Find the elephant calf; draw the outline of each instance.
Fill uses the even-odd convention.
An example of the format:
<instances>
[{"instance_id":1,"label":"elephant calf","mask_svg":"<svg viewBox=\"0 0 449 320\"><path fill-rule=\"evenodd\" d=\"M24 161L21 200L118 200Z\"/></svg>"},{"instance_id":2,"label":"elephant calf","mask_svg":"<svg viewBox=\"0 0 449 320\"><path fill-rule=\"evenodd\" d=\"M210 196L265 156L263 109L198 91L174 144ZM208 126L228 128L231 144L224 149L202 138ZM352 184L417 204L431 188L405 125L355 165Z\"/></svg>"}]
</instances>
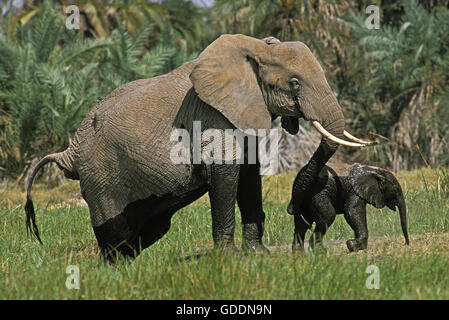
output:
<instances>
[{"instance_id":1,"label":"elephant calf","mask_svg":"<svg viewBox=\"0 0 449 320\"><path fill-rule=\"evenodd\" d=\"M311 227L314 221L316 226L310 240L310 246L320 244L325 233L333 222L337 214L344 214L345 219L354 231L355 238L346 242L349 251L363 250L367 248L368 238L368 233L366 215L366 204L368 203L378 208L387 207L395 211L397 206L399 210L401 225L406 244L409 245L406 217L406 206L401 186L391 172L377 167L355 164L351 169L348 176L339 176L329 167L324 167L318 176L313 186L299 204L294 201L296 184L300 182L296 179L293 187L292 198L287 210L289 214L293 214L295 218L295 229L292 247L293 252L304 249L304 239L306 231Z\"/></svg>"}]
</instances>

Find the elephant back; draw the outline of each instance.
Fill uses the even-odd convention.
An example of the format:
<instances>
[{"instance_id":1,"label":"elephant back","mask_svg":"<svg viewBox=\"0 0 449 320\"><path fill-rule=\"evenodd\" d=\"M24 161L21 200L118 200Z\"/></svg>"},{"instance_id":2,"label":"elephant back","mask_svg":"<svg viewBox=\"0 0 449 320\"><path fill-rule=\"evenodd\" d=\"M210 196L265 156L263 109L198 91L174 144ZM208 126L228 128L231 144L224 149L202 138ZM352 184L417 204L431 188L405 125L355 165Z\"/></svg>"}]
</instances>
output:
<instances>
[{"instance_id":1,"label":"elephant back","mask_svg":"<svg viewBox=\"0 0 449 320\"><path fill-rule=\"evenodd\" d=\"M92 225L97 226L121 213L129 203L155 195L161 197L168 194L177 195L186 190L191 182L193 167L184 165L175 165L170 158L170 150L175 142L170 141L170 136L174 128L173 124L186 92L192 87L188 75L191 65L187 64L174 72L154 78L137 80L118 88L91 110L83 122L74 139L74 147L77 151L77 167L80 177L82 190L91 212Z\"/></svg>"}]
</instances>

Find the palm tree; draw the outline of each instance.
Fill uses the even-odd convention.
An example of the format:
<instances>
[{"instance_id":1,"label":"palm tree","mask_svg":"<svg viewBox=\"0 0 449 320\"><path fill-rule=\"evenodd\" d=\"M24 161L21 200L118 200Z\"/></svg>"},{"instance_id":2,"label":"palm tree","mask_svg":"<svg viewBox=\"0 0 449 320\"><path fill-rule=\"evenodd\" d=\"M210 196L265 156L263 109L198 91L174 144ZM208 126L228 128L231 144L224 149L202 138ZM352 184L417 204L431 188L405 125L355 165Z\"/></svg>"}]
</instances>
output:
<instances>
[{"instance_id":1,"label":"palm tree","mask_svg":"<svg viewBox=\"0 0 449 320\"><path fill-rule=\"evenodd\" d=\"M214 6L214 20L218 22L219 32L244 33L259 38L270 36L276 37L282 41L301 41L307 44L318 58L332 78L345 69L341 64L345 62L346 53L345 44L348 40L349 30L341 17L351 8L355 7L355 2L348 0L341 1L305 0L256 0L252 1L244 0L233 1L229 0L216 0Z\"/></svg>"},{"instance_id":2,"label":"palm tree","mask_svg":"<svg viewBox=\"0 0 449 320\"><path fill-rule=\"evenodd\" d=\"M146 78L165 73L196 55L187 53L185 44L178 49L170 42L159 41L155 44L149 44L150 49L147 48L149 36L154 25L147 25L133 34L126 29L120 18L116 17L117 27L108 39L88 39L75 30L67 30L64 21L65 17L57 6L45 1L35 17L25 25L18 26L16 33L10 37L0 32L0 167L4 168L0 173L16 177L28 167L33 159L43 154L60 150L66 147L87 112L102 98L117 87L127 82L140 78Z\"/></svg>"},{"instance_id":3,"label":"palm tree","mask_svg":"<svg viewBox=\"0 0 449 320\"><path fill-rule=\"evenodd\" d=\"M14 38L9 38L0 33L0 103L3 119L9 125L0 127L1 136L0 145L2 166L12 174L16 173L22 169L28 161L45 149L50 150L56 149L68 143L69 136L74 133L80 120L90 106L97 101L100 95L92 81L96 66L95 59L107 45L104 41L84 41L75 33L64 28L63 17L59 14L48 3L43 5L32 22L18 28ZM62 41L65 46L59 46Z\"/></svg>"},{"instance_id":4,"label":"palm tree","mask_svg":"<svg viewBox=\"0 0 449 320\"><path fill-rule=\"evenodd\" d=\"M390 163L394 170L403 170L416 168L424 165L437 166L441 160L441 156L449 151L447 130L449 104L446 99L449 94L448 78L449 70L448 46L449 40L449 10L443 6L429 12L416 1L401 2L404 12L396 26L385 26L378 30L369 30L364 27L364 16L352 15L348 20L361 49L358 53L359 58L363 51L364 76L354 76L357 80L350 85L359 98L360 104L353 109L354 113L363 114L363 118L359 118L363 126L369 126L378 133L389 138L391 142L391 156Z\"/></svg>"}]
</instances>

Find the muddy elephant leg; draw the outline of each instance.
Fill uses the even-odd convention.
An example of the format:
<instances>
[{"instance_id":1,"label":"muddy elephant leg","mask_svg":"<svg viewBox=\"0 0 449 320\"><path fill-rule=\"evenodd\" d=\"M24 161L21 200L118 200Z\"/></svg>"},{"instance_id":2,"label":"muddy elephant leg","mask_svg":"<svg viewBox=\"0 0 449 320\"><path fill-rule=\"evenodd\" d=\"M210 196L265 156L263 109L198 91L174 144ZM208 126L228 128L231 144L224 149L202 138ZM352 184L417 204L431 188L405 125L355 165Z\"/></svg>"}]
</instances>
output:
<instances>
[{"instance_id":1,"label":"muddy elephant leg","mask_svg":"<svg viewBox=\"0 0 449 320\"><path fill-rule=\"evenodd\" d=\"M160 205L161 200L154 196L148 197L150 198L138 200L127 205L121 213L112 215L113 217L101 225L93 228L100 248L102 257L112 263L120 256L131 258L137 257L141 251L162 237L169 230L172 215L175 211Z\"/></svg>"},{"instance_id":2,"label":"muddy elephant leg","mask_svg":"<svg viewBox=\"0 0 449 320\"><path fill-rule=\"evenodd\" d=\"M366 216L366 202L359 198L355 198L357 199L352 200L350 205L344 215L345 219L353 230L355 235L355 239L348 240L346 243L349 251L353 251L362 250L367 248L368 240L368 232Z\"/></svg>"},{"instance_id":3,"label":"muddy elephant leg","mask_svg":"<svg viewBox=\"0 0 449 320\"><path fill-rule=\"evenodd\" d=\"M139 254L138 249L134 245L133 241L129 241L132 239L134 232L131 227L130 227L126 218L123 214L120 214L111 219L110 219L100 226L93 227L101 252L101 257L105 260L113 263L121 256L129 258L134 258Z\"/></svg>"},{"instance_id":4,"label":"muddy elephant leg","mask_svg":"<svg viewBox=\"0 0 449 320\"><path fill-rule=\"evenodd\" d=\"M261 177L259 171L260 165L258 164L242 165L240 172L237 195L237 201L241 212L242 232L242 249L259 253L269 253L269 251L263 244L262 240L264 229L265 212L263 212L262 201L262 190Z\"/></svg>"},{"instance_id":5,"label":"muddy elephant leg","mask_svg":"<svg viewBox=\"0 0 449 320\"><path fill-rule=\"evenodd\" d=\"M311 249L318 248L324 249L322 240L323 240L325 234L334 221L336 216L336 212L331 202L321 197L314 201L315 203L314 212L317 212L319 216L315 218L316 225L314 231L311 236L309 240L309 245Z\"/></svg>"},{"instance_id":6,"label":"muddy elephant leg","mask_svg":"<svg viewBox=\"0 0 449 320\"><path fill-rule=\"evenodd\" d=\"M309 245L311 249L319 248L324 249L322 241L325 234L327 230L328 226L324 224L317 224L309 240Z\"/></svg>"},{"instance_id":7,"label":"muddy elephant leg","mask_svg":"<svg viewBox=\"0 0 449 320\"><path fill-rule=\"evenodd\" d=\"M171 224L171 218L175 212L199 198L207 191L207 186L203 186L199 188L176 197L158 197L153 195L145 199L141 199L127 205L122 213L116 215L100 226L94 227L94 231L101 249L102 257L112 262L120 255L127 257L136 257L143 250L161 238L169 231Z\"/></svg>"},{"instance_id":8,"label":"muddy elephant leg","mask_svg":"<svg viewBox=\"0 0 449 320\"><path fill-rule=\"evenodd\" d=\"M212 220L212 230L215 248L224 248L229 247L234 248L235 212L235 205L239 174L239 165L215 164L210 165L210 179L209 194L211 206Z\"/></svg>"},{"instance_id":9,"label":"muddy elephant leg","mask_svg":"<svg viewBox=\"0 0 449 320\"><path fill-rule=\"evenodd\" d=\"M171 218L174 212L169 212L155 216L151 215L150 206L146 212L138 209L132 206L128 206L122 213L109 220L102 225L93 228L100 248L102 258L112 263L116 261L119 256L130 258L134 258L138 256L142 250L155 242L168 232L171 222ZM145 220L144 216L151 216Z\"/></svg>"},{"instance_id":10,"label":"muddy elephant leg","mask_svg":"<svg viewBox=\"0 0 449 320\"><path fill-rule=\"evenodd\" d=\"M292 246L292 251L293 253L298 252L303 252L304 250L304 243L305 235L308 229L310 228L299 214L295 214L294 217L294 222L295 228Z\"/></svg>"},{"instance_id":11,"label":"muddy elephant leg","mask_svg":"<svg viewBox=\"0 0 449 320\"><path fill-rule=\"evenodd\" d=\"M140 251L148 247L164 236L169 230L171 225L171 219L175 211L171 212L164 212L155 217L150 219L144 223L140 230L139 234L136 238L133 244L138 254Z\"/></svg>"},{"instance_id":12,"label":"muddy elephant leg","mask_svg":"<svg viewBox=\"0 0 449 320\"><path fill-rule=\"evenodd\" d=\"M138 250L138 252L148 247L161 238L169 231L171 224L171 218L177 211L201 197L207 190L206 185L177 197L168 197L149 199L140 202L142 204L134 208L134 222L133 224L138 231L138 235L135 240L134 245Z\"/></svg>"}]
</instances>

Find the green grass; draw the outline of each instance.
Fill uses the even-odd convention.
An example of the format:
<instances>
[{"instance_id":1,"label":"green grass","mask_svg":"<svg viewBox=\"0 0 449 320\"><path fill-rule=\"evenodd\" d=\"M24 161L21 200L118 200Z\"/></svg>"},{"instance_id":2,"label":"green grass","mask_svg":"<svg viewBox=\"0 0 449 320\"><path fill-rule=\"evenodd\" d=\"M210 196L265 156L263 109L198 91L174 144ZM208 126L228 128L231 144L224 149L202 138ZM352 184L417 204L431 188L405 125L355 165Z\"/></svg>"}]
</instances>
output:
<instances>
[{"instance_id":1,"label":"green grass","mask_svg":"<svg viewBox=\"0 0 449 320\"><path fill-rule=\"evenodd\" d=\"M44 186L38 184L35 192L37 221L44 245L40 245L25 235L25 215L19 200L24 196L22 191L15 189L2 190L3 200L0 210L0 299L393 299L449 299L449 217L448 212L449 198L444 171L422 170L414 173L403 173L398 176L405 189L411 245L405 247L400 226L398 213L387 209L379 210L368 206L368 222L370 237L368 250L350 254L343 243L354 235L342 216L338 216L325 238L326 251L293 255L289 251L293 230L293 219L285 211L295 173L264 178L264 209L267 215L264 242L273 252L269 255L259 256L236 253L220 254L212 250L211 223L210 209L206 197L183 209L173 217L171 230L162 239L146 250L133 262L120 261L115 267L101 263L87 208L64 206L71 203L61 201L73 197L78 185L74 182L46 191ZM65 284L67 279L66 268L70 265L78 265L80 273L80 290L68 290ZM368 275L366 268L370 265L378 266L380 274L380 289L368 290L365 285ZM236 225L236 245L241 245L241 228ZM62 207L58 208L55 194L59 196ZM241 220L237 211L236 222Z\"/></svg>"}]
</instances>

